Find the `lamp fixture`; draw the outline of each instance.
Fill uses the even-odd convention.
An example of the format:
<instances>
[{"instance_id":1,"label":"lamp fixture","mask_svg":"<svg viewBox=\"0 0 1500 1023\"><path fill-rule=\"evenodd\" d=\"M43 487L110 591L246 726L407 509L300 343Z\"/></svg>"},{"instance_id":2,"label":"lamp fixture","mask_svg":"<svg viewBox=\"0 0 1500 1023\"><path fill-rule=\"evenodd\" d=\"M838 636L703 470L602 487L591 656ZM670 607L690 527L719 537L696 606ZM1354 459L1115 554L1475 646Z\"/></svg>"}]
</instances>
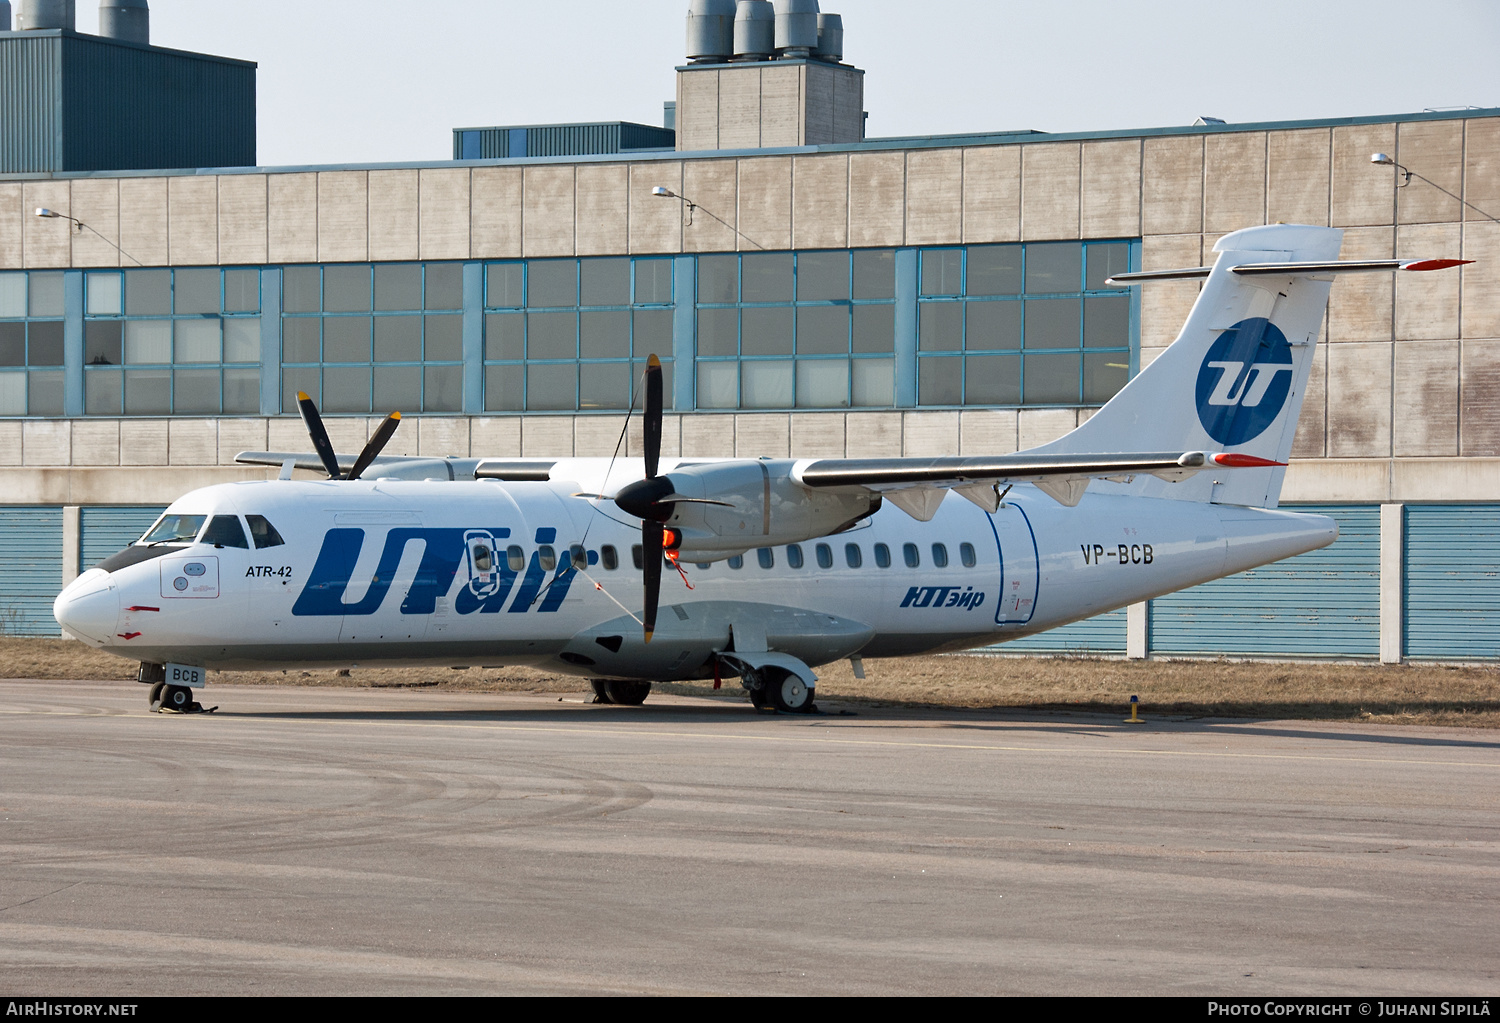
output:
<instances>
[{"instance_id":1,"label":"lamp fixture","mask_svg":"<svg viewBox=\"0 0 1500 1023\"><path fill-rule=\"evenodd\" d=\"M1442 186L1402 165L1387 153L1378 152L1371 154L1370 163L1377 165L1394 167L1403 179L1396 187L1401 188L1408 186L1413 178L1417 178L1492 221L1500 223L1500 219L1477 207Z\"/></svg>"},{"instance_id":2,"label":"lamp fixture","mask_svg":"<svg viewBox=\"0 0 1500 1023\"><path fill-rule=\"evenodd\" d=\"M663 186L654 186L651 191L652 196L661 198L676 199L684 204L686 215L685 227L693 227L693 215L696 210L701 210L709 216L731 230L739 237L759 249L764 250L764 246L745 235L734 226L710 210L703 207L685 196L679 194Z\"/></svg>"},{"instance_id":3,"label":"lamp fixture","mask_svg":"<svg viewBox=\"0 0 1500 1023\"><path fill-rule=\"evenodd\" d=\"M45 208L36 208L34 214L37 218L46 219L63 219L72 223L79 234L86 229L93 233L123 256L129 259L138 266L145 266L140 261L122 249L117 244L77 218Z\"/></svg>"}]
</instances>

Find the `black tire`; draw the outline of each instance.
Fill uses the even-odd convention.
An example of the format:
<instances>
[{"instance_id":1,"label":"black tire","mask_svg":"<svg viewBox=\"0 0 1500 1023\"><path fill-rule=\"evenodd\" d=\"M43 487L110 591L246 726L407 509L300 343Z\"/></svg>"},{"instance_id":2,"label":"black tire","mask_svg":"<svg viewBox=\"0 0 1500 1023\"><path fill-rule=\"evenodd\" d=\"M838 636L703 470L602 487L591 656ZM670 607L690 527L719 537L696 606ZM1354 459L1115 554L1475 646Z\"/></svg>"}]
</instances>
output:
<instances>
[{"instance_id":1,"label":"black tire","mask_svg":"<svg viewBox=\"0 0 1500 1023\"><path fill-rule=\"evenodd\" d=\"M748 691L751 703L757 710L765 708L768 704L768 694L765 686L758 688L753 688Z\"/></svg>"},{"instance_id":2,"label":"black tire","mask_svg":"<svg viewBox=\"0 0 1500 1023\"><path fill-rule=\"evenodd\" d=\"M594 704L611 704L613 701L610 696L608 689L608 684L602 680L591 680L591 686L595 695Z\"/></svg>"},{"instance_id":3,"label":"black tire","mask_svg":"<svg viewBox=\"0 0 1500 1023\"><path fill-rule=\"evenodd\" d=\"M762 691L766 693L767 702L782 713L810 713L813 707L815 696L814 690L799 677L789 672L768 669L765 673L765 685Z\"/></svg>"},{"instance_id":4,"label":"black tire","mask_svg":"<svg viewBox=\"0 0 1500 1023\"><path fill-rule=\"evenodd\" d=\"M152 708L156 708L162 700L165 687L165 682L158 682L152 685L149 696L148 703Z\"/></svg>"},{"instance_id":5,"label":"black tire","mask_svg":"<svg viewBox=\"0 0 1500 1023\"><path fill-rule=\"evenodd\" d=\"M618 705L637 706L643 704L651 692L651 683L636 681L610 681L605 683L610 701Z\"/></svg>"},{"instance_id":6,"label":"black tire","mask_svg":"<svg viewBox=\"0 0 1500 1023\"><path fill-rule=\"evenodd\" d=\"M184 713L190 711L194 702L193 690L187 687L171 686L166 686L161 695L162 707Z\"/></svg>"}]
</instances>

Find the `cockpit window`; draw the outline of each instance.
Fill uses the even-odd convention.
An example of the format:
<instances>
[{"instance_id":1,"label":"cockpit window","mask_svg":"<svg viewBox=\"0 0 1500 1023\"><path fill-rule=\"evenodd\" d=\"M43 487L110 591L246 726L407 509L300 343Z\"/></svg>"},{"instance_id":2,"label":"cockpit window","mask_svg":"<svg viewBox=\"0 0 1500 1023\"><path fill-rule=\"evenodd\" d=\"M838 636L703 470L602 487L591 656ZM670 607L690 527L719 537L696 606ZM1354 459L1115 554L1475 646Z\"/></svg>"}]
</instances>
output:
<instances>
[{"instance_id":1,"label":"cockpit window","mask_svg":"<svg viewBox=\"0 0 1500 1023\"><path fill-rule=\"evenodd\" d=\"M208 517L200 515L172 515L168 514L161 517L138 543L145 545L168 544L188 544L193 543Z\"/></svg>"},{"instance_id":2,"label":"cockpit window","mask_svg":"<svg viewBox=\"0 0 1500 1023\"><path fill-rule=\"evenodd\" d=\"M277 530L265 517L257 515L247 515L246 520L249 525L256 549L262 549L285 545L285 542Z\"/></svg>"},{"instance_id":3,"label":"cockpit window","mask_svg":"<svg viewBox=\"0 0 1500 1023\"><path fill-rule=\"evenodd\" d=\"M248 549L249 545L246 539L244 531L237 516L233 515L220 515L212 518L202 537L201 542L219 547Z\"/></svg>"}]
</instances>

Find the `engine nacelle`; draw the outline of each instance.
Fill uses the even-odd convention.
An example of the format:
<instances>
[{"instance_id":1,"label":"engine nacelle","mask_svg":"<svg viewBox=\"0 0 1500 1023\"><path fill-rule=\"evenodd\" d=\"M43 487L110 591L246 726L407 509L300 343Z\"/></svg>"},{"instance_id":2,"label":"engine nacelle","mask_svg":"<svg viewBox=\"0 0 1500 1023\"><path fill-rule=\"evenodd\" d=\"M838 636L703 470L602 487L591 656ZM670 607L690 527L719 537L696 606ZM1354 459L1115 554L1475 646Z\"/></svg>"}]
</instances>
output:
<instances>
[{"instance_id":1,"label":"engine nacelle","mask_svg":"<svg viewBox=\"0 0 1500 1023\"><path fill-rule=\"evenodd\" d=\"M661 478L671 483L671 492L659 501L672 509L664 524L682 533L681 556L688 561L718 561L757 547L771 547L801 542L839 532L876 512L882 499L864 490L845 492L811 489L792 479L793 459L709 463L679 467Z\"/></svg>"}]
</instances>

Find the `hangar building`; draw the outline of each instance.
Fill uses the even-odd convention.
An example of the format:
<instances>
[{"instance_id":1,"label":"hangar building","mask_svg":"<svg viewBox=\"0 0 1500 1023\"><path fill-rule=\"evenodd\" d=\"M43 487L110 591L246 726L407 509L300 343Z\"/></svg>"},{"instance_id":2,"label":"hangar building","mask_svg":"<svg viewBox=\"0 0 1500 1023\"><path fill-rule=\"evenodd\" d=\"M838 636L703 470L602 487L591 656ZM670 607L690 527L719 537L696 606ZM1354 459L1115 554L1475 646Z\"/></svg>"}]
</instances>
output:
<instances>
[{"instance_id":1,"label":"hangar building","mask_svg":"<svg viewBox=\"0 0 1500 1023\"><path fill-rule=\"evenodd\" d=\"M1139 656L1216 654L1379 659L1500 659L1500 224L1481 210L1500 214L1500 109L1058 134L1027 131L865 139L862 71L842 61L842 23L809 0L740 4L694 0L671 125L600 124L456 129L453 160L381 166L254 167L253 64L155 49L143 35L81 36L67 19L73 0L20 0L30 23L0 35L0 108L29 112L0 125L0 314L0 624L9 634L55 634L49 602L67 578L133 539L173 498L202 485L267 475L232 463L242 449L306 450L294 393L314 394L340 448L357 449L387 410L406 415L391 452L465 456L609 455L645 355L659 352L669 369L666 451L691 456L929 455L1014 452L1074 428L1171 342L1197 293L1192 281L1122 291L1102 285L1111 272L1201 265L1223 233L1278 220L1344 228L1344 257L1458 257L1477 261L1455 273L1345 278L1336 283L1282 501L1334 515L1343 534L1333 547L1006 647ZM127 78L161 132L151 168L122 148L114 165L68 140L89 124L77 92ZM205 110L242 109L248 80L253 123L210 141L246 166L199 167ZM186 107L170 76L192 73L216 94ZM53 117L51 151L15 127ZM1422 177L1370 161L1380 151ZM106 0L143 15L146 0ZM776 12L793 34L771 37Z\"/></svg>"}]
</instances>

